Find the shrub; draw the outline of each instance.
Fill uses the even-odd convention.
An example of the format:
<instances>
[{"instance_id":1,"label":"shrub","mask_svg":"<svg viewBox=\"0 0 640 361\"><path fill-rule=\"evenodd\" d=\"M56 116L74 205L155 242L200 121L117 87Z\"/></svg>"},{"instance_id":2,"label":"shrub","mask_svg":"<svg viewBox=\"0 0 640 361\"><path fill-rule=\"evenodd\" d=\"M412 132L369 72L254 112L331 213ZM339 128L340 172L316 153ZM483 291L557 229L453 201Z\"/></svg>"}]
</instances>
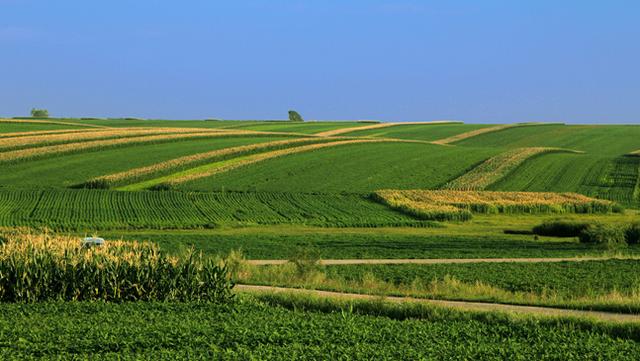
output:
<instances>
[{"instance_id":1,"label":"shrub","mask_svg":"<svg viewBox=\"0 0 640 361\"><path fill-rule=\"evenodd\" d=\"M288 113L289 121L296 122L303 122L304 120L298 112L294 110L289 110Z\"/></svg>"},{"instance_id":2,"label":"shrub","mask_svg":"<svg viewBox=\"0 0 640 361\"><path fill-rule=\"evenodd\" d=\"M584 230L583 230L579 236L580 242L606 246L608 248L613 248L626 245L624 228L619 226L602 224L599 223L590 225Z\"/></svg>"},{"instance_id":3,"label":"shrub","mask_svg":"<svg viewBox=\"0 0 640 361\"><path fill-rule=\"evenodd\" d=\"M38 109L34 108L32 109L31 110L31 116L34 118L48 118L49 116L48 110L44 109Z\"/></svg>"},{"instance_id":4,"label":"shrub","mask_svg":"<svg viewBox=\"0 0 640 361\"><path fill-rule=\"evenodd\" d=\"M640 222L637 222L632 224L627 228L625 232L626 238L627 243L632 244L636 244L640 243Z\"/></svg>"},{"instance_id":5,"label":"shrub","mask_svg":"<svg viewBox=\"0 0 640 361\"><path fill-rule=\"evenodd\" d=\"M587 229L590 225L589 223L569 220L556 219L554 220L546 221L539 225L535 226L532 230L534 234L542 236L563 237L579 237L583 231Z\"/></svg>"}]
</instances>

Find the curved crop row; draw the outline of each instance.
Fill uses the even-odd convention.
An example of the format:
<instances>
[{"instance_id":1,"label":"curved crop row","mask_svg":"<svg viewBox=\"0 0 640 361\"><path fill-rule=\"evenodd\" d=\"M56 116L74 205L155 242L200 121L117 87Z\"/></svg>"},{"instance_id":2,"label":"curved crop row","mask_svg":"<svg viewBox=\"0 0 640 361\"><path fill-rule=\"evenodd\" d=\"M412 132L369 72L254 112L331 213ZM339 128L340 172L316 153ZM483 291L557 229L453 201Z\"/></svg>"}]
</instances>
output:
<instances>
[{"instance_id":1,"label":"curved crop row","mask_svg":"<svg viewBox=\"0 0 640 361\"><path fill-rule=\"evenodd\" d=\"M259 135L264 134L263 132L241 131L211 132L213 131L197 131L192 133L164 134L102 140L98 140L76 143L46 146L9 151L0 153L0 162L10 162L36 158L53 155L73 153L80 151L94 150L127 145L168 142L179 140L193 139L198 138L236 136Z\"/></svg>"},{"instance_id":2,"label":"curved crop row","mask_svg":"<svg viewBox=\"0 0 640 361\"><path fill-rule=\"evenodd\" d=\"M46 135L59 134L81 133L84 132L100 132L105 130L102 128L91 128L87 129L71 129L49 130L26 131L20 132L0 133L0 139L18 137L26 137Z\"/></svg>"},{"instance_id":3,"label":"curved crop row","mask_svg":"<svg viewBox=\"0 0 640 361\"><path fill-rule=\"evenodd\" d=\"M518 123L512 124L499 125L491 127L477 129L470 131L462 133L438 140L432 142L435 144L439 144L442 145L454 143L463 140L480 135L493 132L500 131L506 129L517 127L537 125L547 125L550 123Z\"/></svg>"},{"instance_id":4,"label":"curved crop row","mask_svg":"<svg viewBox=\"0 0 640 361\"><path fill-rule=\"evenodd\" d=\"M445 189L468 190L482 190L504 177L528 159L544 153L561 152L579 153L580 152L559 148L537 147L532 147L528 148L519 148L511 150L490 158L463 175L451 181L444 186Z\"/></svg>"},{"instance_id":5,"label":"curved crop row","mask_svg":"<svg viewBox=\"0 0 640 361\"><path fill-rule=\"evenodd\" d=\"M68 122L48 120L24 119L0 119L0 123L16 123L49 124L66 125L83 127L102 128L111 128L111 127L99 125L91 124L80 123Z\"/></svg>"},{"instance_id":6,"label":"curved crop row","mask_svg":"<svg viewBox=\"0 0 640 361\"><path fill-rule=\"evenodd\" d=\"M586 196L574 193L524 192L457 191L453 190L382 190L374 193L374 198L402 212L417 216L423 219L444 220L462 220L469 219L472 213L605 213L620 211L619 207L613 202L591 198Z\"/></svg>"},{"instance_id":7,"label":"curved crop row","mask_svg":"<svg viewBox=\"0 0 640 361\"><path fill-rule=\"evenodd\" d=\"M178 229L205 228L228 224L307 224L321 226L342 226L365 227L392 226L428 226L432 224L394 211L383 205L373 202L358 194L319 194L264 192L124 192L104 190L43 190L39 191L23 190L0 190L0 226L42 226L62 230L133 229Z\"/></svg>"},{"instance_id":8,"label":"curved crop row","mask_svg":"<svg viewBox=\"0 0 640 361\"><path fill-rule=\"evenodd\" d=\"M219 132L218 130L210 129L176 128L113 128L105 130L94 130L94 129L77 132L58 134L49 134L28 136L5 138L0 138L0 149L28 148L47 145L71 143L93 140L122 138L149 135L170 134L176 134L200 132Z\"/></svg>"},{"instance_id":9,"label":"curved crop row","mask_svg":"<svg viewBox=\"0 0 640 361\"><path fill-rule=\"evenodd\" d=\"M164 182L156 182L156 184L165 183L171 186L210 176L248 165L266 160L288 155L312 151L325 148L343 145L376 142L388 142L394 140L372 139L355 139L353 140L343 140L332 142L306 145L302 146L278 150L237 158L224 162L215 163L186 171L163 178Z\"/></svg>"},{"instance_id":10,"label":"curved crop row","mask_svg":"<svg viewBox=\"0 0 640 361\"><path fill-rule=\"evenodd\" d=\"M322 136L332 136L358 131L376 129L383 128L400 125L411 125L426 124L424 125L433 124L441 124L456 123L451 121L432 121L428 122L413 122L391 123L380 123L369 125L352 127L348 128L344 128L336 129L318 133L315 135Z\"/></svg>"},{"instance_id":11,"label":"curved crop row","mask_svg":"<svg viewBox=\"0 0 640 361\"><path fill-rule=\"evenodd\" d=\"M121 184L134 181L150 175L199 163L225 157L238 155L266 149L281 148L292 145L322 141L324 139L312 138L299 138L301 139L283 140L266 142L233 147L221 149L180 157L143 167L136 168L116 173L94 178L82 185L87 188L109 188Z\"/></svg>"}]
</instances>

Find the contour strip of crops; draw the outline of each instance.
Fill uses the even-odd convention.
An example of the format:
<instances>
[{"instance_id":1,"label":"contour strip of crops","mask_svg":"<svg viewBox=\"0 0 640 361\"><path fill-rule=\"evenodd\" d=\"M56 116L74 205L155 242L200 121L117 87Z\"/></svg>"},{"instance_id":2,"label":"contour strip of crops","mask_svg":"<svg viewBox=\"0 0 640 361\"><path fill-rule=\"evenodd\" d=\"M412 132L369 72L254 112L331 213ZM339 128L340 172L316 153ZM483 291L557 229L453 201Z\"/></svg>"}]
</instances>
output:
<instances>
[{"instance_id":1,"label":"contour strip of crops","mask_svg":"<svg viewBox=\"0 0 640 361\"><path fill-rule=\"evenodd\" d=\"M28 131L20 132L0 133L0 138L25 137L26 137L55 134L81 133L86 132L101 132L105 130L102 128L85 128L81 129L70 129L50 130Z\"/></svg>"},{"instance_id":2,"label":"contour strip of crops","mask_svg":"<svg viewBox=\"0 0 640 361\"><path fill-rule=\"evenodd\" d=\"M28 119L30 120L14 119L0 119L0 123L20 123L25 124L23 123L30 124L51 124L64 125L84 127L101 128L112 128L108 126L81 123L67 122L47 120L36 120Z\"/></svg>"},{"instance_id":3,"label":"contour strip of crops","mask_svg":"<svg viewBox=\"0 0 640 361\"><path fill-rule=\"evenodd\" d=\"M424 125L433 124L444 124L455 123L450 121L433 121L429 122L414 122L392 123L381 123L370 125L352 127L335 129L323 132L317 133L315 135L322 136L333 136L352 132L356 131L369 130L383 128L400 125L411 125L426 124Z\"/></svg>"},{"instance_id":4,"label":"contour strip of crops","mask_svg":"<svg viewBox=\"0 0 640 361\"><path fill-rule=\"evenodd\" d=\"M90 184L105 182L110 186L121 184L128 181L139 179L149 175L158 173L169 170L182 168L183 167L228 156L243 154L265 149L285 147L296 144L326 141L325 139L313 138L303 138L299 139L272 141L266 142L226 148L194 154L172 159L147 166L131 169L124 171L94 178L85 183Z\"/></svg>"},{"instance_id":5,"label":"contour strip of crops","mask_svg":"<svg viewBox=\"0 0 640 361\"><path fill-rule=\"evenodd\" d=\"M444 145L453 143L470 138L484 134L503 130L518 127L530 126L543 125L548 125L552 123L517 123L515 124L511 124L499 125L491 127L482 128L473 130L455 135L438 140L433 141L434 144Z\"/></svg>"},{"instance_id":6,"label":"contour strip of crops","mask_svg":"<svg viewBox=\"0 0 640 361\"><path fill-rule=\"evenodd\" d=\"M212 129L176 128L111 128L113 129L94 131L96 130L87 130L79 132L56 134L51 134L6 138L0 138L0 149L18 148L27 148L44 145L71 143L90 140L122 138L149 135L190 133L201 132L218 132L218 130Z\"/></svg>"},{"instance_id":7,"label":"contour strip of crops","mask_svg":"<svg viewBox=\"0 0 640 361\"><path fill-rule=\"evenodd\" d=\"M322 226L351 226L366 227L389 226L425 226L429 225L357 195L285 193L219 192L206 193L172 192L123 192L100 190L0 190L0 226L45 226L56 229L67 230L122 229L182 229L207 227L212 224L234 224L238 223L259 224L310 224Z\"/></svg>"},{"instance_id":8,"label":"contour strip of crops","mask_svg":"<svg viewBox=\"0 0 640 361\"><path fill-rule=\"evenodd\" d=\"M374 192L374 199L402 212L421 219L432 220L466 220L471 218L471 213L608 213L616 210L615 203L609 201L601 200L574 193L528 192L465 191L453 190L382 190Z\"/></svg>"},{"instance_id":9,"label":"contour strip of crops","mask_svg":"<svg viewBox=\"0 0 640 361\"><path fill-rule=\"evenodd\" d=\"M560 148L540 147L529 147L510 150L490 158L486 160L468 172L446 184L443 189L468 190L482 190L504 177L528 159L541 154L557 152L580 153L575 151Z\"/></svg>"},{"instance_id":10,"label":"contour strip of crops","mask_svg":"<svg viewBox=\"0 0 640 361\"><path fill-rule=\"evenodd\" d=\"M333 142L307 145L262 153L234 159L228 162L224 162L218 166L214 163L212 167L207 166L203 166L201 171L197 168L192 170L176 174L167 178L167 184L175 185L207 177L234 169L266 160L288 155L311 151L326 148L343 145L354 144L378 142L390 142L392 141L381 139L356 139L352 140L344 140Z\"/></svg>"},{"instance_id":11,"label":"contour strip of crops","mask_svg":"<svg viewBox=\"0 0 640 361\"><path fill-rule=\"evenodd\" d=\"M248 131L227 131L223 132L203 131L197 131L192 133L170 134L151 135L103 140L98 140L74 143L37 147L4 152L0 152L0 162L20 161L21 160L30 159L57 154L64 154L82 151L100 149L128 145L151 143L156 143L199 138L208 138L232 136L255 135L271 134L271 133Z\"/></svg>"}]
</instances>

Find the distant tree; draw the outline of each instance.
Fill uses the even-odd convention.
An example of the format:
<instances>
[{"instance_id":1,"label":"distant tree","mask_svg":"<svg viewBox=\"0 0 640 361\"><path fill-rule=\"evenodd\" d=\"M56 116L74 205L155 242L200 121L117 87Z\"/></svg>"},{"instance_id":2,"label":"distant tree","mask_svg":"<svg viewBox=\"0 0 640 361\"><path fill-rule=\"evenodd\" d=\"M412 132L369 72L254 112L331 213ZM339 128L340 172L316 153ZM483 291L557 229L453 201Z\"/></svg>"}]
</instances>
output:
<instances>
[{"instance_id":1,"label":"distant tree","mask_svg":"<svg viewBox=\"0 0 640 361\"><path fill-rule=\"evenodd\" d=\"M294 110L290 110L288 111L289 121L296 122L304 122L304 120L298 112Z\"/></svg>"},{"instance_id":2,"label":"distant tree","mask_svg":"<svg viewBox=\"0 0 640 361\"><path fill-rule=\"evenodd\" d=\"M39 109L33 108L31 111L31 116L35 118L48 118L49 116L48 110L44 109Z\"/></svg>"}]
</instances>

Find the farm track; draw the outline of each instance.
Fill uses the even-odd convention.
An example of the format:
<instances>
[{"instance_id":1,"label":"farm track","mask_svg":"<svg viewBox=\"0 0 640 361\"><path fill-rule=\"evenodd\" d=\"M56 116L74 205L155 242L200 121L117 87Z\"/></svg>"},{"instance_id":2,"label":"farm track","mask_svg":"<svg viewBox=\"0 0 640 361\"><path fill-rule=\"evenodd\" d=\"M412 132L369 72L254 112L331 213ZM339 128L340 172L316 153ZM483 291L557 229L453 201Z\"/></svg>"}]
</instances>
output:
<instances>
[{"instance_id":1,"label":"farm track","mask_svg":"<svg viewBox=\"0 0 640 361\"><path fill-rule=\"evenodd\" d=\"M640 322L640 315L614 313L610 312L575 310L549 307L525 306L494 303L438 300L407 297L369 295L364 294L290 288L270 286L264 286L237 284L234 288L237 292L259 294L268 294L272 293L301 295L340 300L354 300L377 301L382 300L393 303L408 303L430 305L440 307L451 308L463 311L490 312L500 312L551 317L562 317L585 318L602 321L622 323Z\"/></svg>"},{"instance_id":2,"label":"farm track","mask_svg":"<svg viewBox=\"0 0 640 361\"><path fill-rule=\"evenodd\" d=\"M323 259L318 262L322 265L386 265L419 264L428 265L437 264L463 264L486 263L546 263L569 262L600 261L613 260L638 259L631 257L627 258L623 257L567 257L563 258L485 258L453 259ZM253 265L280 265L288 263L290 261L281 259L279 260L246 260L247 263Z\"/></svg>"}]
</instances>

